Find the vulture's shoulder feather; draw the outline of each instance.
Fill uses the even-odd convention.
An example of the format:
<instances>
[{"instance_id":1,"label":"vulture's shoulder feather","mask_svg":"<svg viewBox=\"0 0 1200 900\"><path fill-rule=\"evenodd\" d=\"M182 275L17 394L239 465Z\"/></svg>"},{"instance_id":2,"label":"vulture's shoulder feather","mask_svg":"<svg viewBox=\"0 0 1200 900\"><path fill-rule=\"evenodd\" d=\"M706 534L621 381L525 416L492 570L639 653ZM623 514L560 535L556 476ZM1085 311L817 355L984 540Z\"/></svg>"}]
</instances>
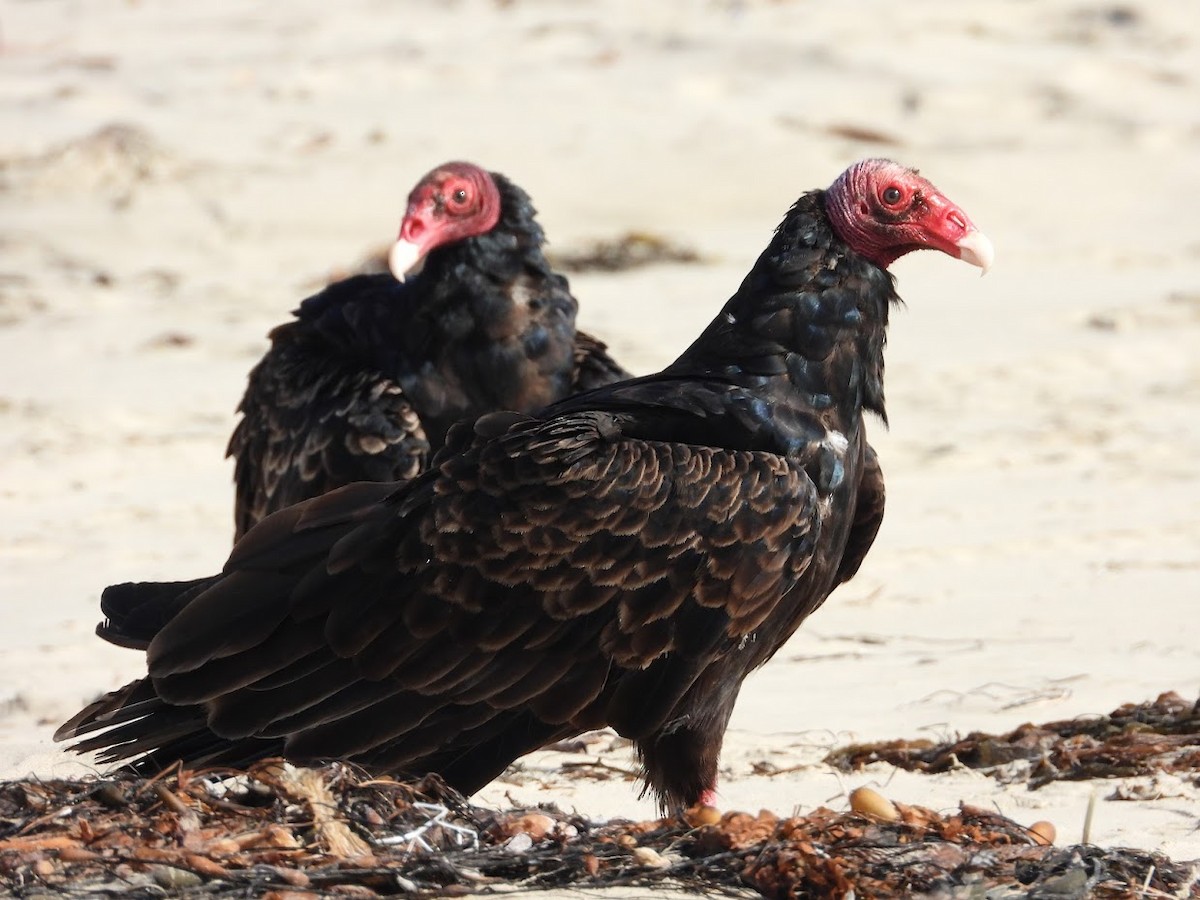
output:
<instances>
[{"instance_id":1,"label":"vulture's shoulder feather","mask_svg":"<svg viewBox=\"0 0 1200 900\"><path fill-rule=\"evenodd\" d=\"M301 321L276 328L271 348L251 373L239 410L243 415L232 436L226 453L235 459L236 508L235 519L239 537L269 512L355 481L397 481L411 479L426 466L430 448L419 417L402 388L392 379L338 351Z\"/></svg>"},{"instance_id":2,"label":"vulture's shoulder feather","mask_svg":"<svg viewBox=\"0 0 1200 900\"><path fill-rule=\"evenodd\" d=\"M837 571L835 582L839 584L846 582L856 574L874 541L884 518L886 494L882 469L876 453L868 443L864 448L864 458L861 476L859 480L852 523L843 555Z\"/></svg>"},{"instance_id":3,"label":"vulture's shoulder feather","mask_svg":"<svg viewBox=\"0 0 1200 900\"><path fill-rule=\"evenodd\" d=\"M606 344L593 336L578 330L575 334L574 355L575 369L571 393L579 393L630 378L631 374L618 364L610 355Z\"/></svg>"}]
</instances>

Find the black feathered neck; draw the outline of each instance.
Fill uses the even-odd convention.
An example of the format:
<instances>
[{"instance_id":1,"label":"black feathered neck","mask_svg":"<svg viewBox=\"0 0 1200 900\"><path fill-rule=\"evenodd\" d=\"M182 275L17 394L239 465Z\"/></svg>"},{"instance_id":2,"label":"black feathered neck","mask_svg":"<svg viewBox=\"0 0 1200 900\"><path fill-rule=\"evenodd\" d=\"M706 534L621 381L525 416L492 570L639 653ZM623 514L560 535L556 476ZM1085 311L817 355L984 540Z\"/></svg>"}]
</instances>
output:
<instances>
[{"instance_id":1,"label":"black feathered neck","mask_svg":"<svg viewBox=\"0 0 1200 900\"><path fill-rule=\"evenodd\" d=\"M665 373L702 375L756 387L773 380L790 383L810 409L820 410L836 406L847 416L859 409L870 409L886 421L883 385L883 354L890 303L899 302L891 275L850 248L834 231L824 209L824 190L803 195L788 212L767 247L719 316Z\"/></svg>"},{"instance_id":2,"label":"black feathered neck","mask_svg":"<svg viewBox=\"0 0 1200 900\"><path fill-rule=\"evenodd\" d=\"M333 285L301 305L297 320L273 332L273 339L302 345L300 352L327 365L336 356L346 368L396 383L419 414L426 437L437 446L452 422L493 409L536 410L570 393L575 375L575 321L577 306L565 278L553 272L542 250L543 234L527 195L502 176L494 175L501 197L501 217L490 231L432 250L421 272L400 284L390 275L359 276Z\"/></svg>"},{"instance_id":3,"label":"black feathered neck","mask_svg":"<svg viewBox=\"0 0 1200 900\"><path fill-rule=\"evenodd\" d=\"M538 293L543 287L554 297L549 301L573 321L577 306L563 277L553 273L543 251L544 233L535 218L536 212L528 195L504 176L492 173L501 197L501 216L490 231L432 250L419 273L402 283L387 274L356 276L334 284L302 303L295 313L307 333L314 334L351 355L370 358L378 368L388 374L420 364L454 343L486 342L499 324L513 313L512 284L522 277L529 282L526 292Z\"/></svg>"}]
</instances>

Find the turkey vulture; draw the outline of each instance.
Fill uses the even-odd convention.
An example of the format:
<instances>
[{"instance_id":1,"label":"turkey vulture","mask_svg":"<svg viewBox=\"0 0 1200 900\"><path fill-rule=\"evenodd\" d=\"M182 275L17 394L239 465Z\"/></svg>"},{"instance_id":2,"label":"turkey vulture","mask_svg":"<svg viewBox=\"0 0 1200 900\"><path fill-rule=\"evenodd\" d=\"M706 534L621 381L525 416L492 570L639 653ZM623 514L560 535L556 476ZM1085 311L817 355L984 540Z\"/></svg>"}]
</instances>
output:
<instances>
[{"instance_id":1,"label":"turkey vulture","mask_svg":"<svg viewBox=\"0 0 1200 900\"><path fill-rule=\"evenodd\" d=\"M101 637L146 651L148 676L94 702L58 730L58 739L88 735L74 747L152 773L171 763L236 765L279 753L295 760L346 759L373 770L416 774L435 771L466 794L483 787L517 757L560 738L607 725L636 742L648 788L666 809L712 801L724 733L744 676L767 661L837 585L854 575L879 528L885 500L881 472L864 434L864 409L884 416L883 351L889 307L898 300L887 265L912 249L932 248L987 269L992 247L961 210L916 172L886 160L866 160L796 202L733 297L698 339L663 372L576 395L532 415L499 411L456 426L428 472L405 485L357 484L273 514L242 538L221 574L184 585L122 584L103 592Z\"/></svg>"},{"instance_id":2,"label":"turkey vulture","mask_svg":"<svg viewBox=\"0 0 1200 900\"><path fill-rule=\"evenodd\" d=\"M454 161L432 170L412 190L400 233L388 259L394 274L355 275L303 301L292 320L270 332L271 348L252 371L226 455L235 457L235 540L271 512L355 481L407 481L423 471L454 421L501 409L531 412L574 393L630 377L607 354L603 343L574 329L577 305L565 278L553 271L542 252L543 236L528 195L504 176ZM420 263L421 272L404 280Z\"/></svg>"}]
</instances>

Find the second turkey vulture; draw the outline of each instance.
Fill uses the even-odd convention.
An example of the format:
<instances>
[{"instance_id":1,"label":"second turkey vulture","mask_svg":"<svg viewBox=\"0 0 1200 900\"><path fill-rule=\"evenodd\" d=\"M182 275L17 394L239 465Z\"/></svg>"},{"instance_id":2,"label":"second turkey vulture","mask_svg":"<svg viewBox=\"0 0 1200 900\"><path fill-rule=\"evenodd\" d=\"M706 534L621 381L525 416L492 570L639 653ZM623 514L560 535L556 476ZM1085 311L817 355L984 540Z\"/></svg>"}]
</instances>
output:
<instances>
[{"instance_id":1,"label":"second turkey vulture","mask_svg":"<svg viewBox=\"0 0 1200 900\"><path fill-rule=\"evenodd\" d=\"M883 351L889 307L898 300L886 265L908 251L930 247L987 269L992 248L963 212L917 173L889 161L865 160L797 201L736 293L702 335L664 372L571 397L533 415L494 413L455 427L431 471L405 486L358 484L274 514L239 541L222 574L185 585L126 584L104 591L101 637L146 650L149 675L91 704L58 730L58 739L89 735L75 746L152 773L171 763L236 765L277 753L296 760L347 759L377 771L436 773L467 794L490 782L515 758L559 738L607 725L636 742L649 788L666 808L712 800L724 732L744 677L771 657L837 585L854 574L873 540L883 515L883 477L864 436L864 410L884 414Z\"/></svg>"},{"instance_id":2,"label":"second turkey vulture","mask_svg":"<svg viewBox=\"0 0 1200 900\"><path fill-rule=\"evenodd\" d=\"M235 539L271 512L353 482L407 480L422 472L453 422L495 410L532 411L577 392L630 377L608 355L603 343L574 329L577 304L565 278L552 270L543 253L543 236L528 195L502 175L454 161L432 170L414 187L390 260L393 274L360 275L335 283L301 303L293 320L271 331L271 348L251 372L227 454L235 459Z\"/></svg>"}]
</instances>

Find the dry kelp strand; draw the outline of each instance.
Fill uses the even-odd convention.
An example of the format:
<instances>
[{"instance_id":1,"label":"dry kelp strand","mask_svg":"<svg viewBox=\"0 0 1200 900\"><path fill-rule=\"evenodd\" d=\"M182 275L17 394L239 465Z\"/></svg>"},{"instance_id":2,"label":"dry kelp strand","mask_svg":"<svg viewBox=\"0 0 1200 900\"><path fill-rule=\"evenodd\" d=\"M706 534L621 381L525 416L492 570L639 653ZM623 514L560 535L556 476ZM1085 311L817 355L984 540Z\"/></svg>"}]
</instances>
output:
<instances>
[{"instance_id":1,"label":"dry kelp strand","mask_svg":"<svg viewBox=\"0 0 1200 900\"><path fill-rule=\"evenodd\" d=\"M1126 704L1106 716L1090 716L1038 725L1025 724L1001 736L974 732L959 740L937 743L927 740L899 740L850 746L833 751L825 761L849 772L875 762L885 762L910 771L938 773L964 766L981 770L1005 782L1026 781L1033 790L1055 781L1175 774L1195 782L1200 766L1200 701L1188 701L1171 691L1148 703Z\"/></svg>"},{"instance_id":2,"label":"dry kelp strand","mask_svg":"<svg viewBox=\"0 0 1200 900\"><path fill-rule=\"evenodd\" d=\"M654 821L597 823L550 807L496 810L473 806L432 776L416 783L369 777L343 764L302 770L276 760L245 771L180 771L152 780L129 775L70 781L11 781L0 784L0 885L14 896L209 897L286 897L411 895L450 896L517 888L645 886L781 898L926 896L942 898L1197 897L1200 863L1180 863L1149 851L1052 846L1053 830L1026 828L994 812L965 805L951 815L888 800L895 818L818 808L803 816L784 818L768 811L689 814Z\"/></svg>"}]
</instances>

